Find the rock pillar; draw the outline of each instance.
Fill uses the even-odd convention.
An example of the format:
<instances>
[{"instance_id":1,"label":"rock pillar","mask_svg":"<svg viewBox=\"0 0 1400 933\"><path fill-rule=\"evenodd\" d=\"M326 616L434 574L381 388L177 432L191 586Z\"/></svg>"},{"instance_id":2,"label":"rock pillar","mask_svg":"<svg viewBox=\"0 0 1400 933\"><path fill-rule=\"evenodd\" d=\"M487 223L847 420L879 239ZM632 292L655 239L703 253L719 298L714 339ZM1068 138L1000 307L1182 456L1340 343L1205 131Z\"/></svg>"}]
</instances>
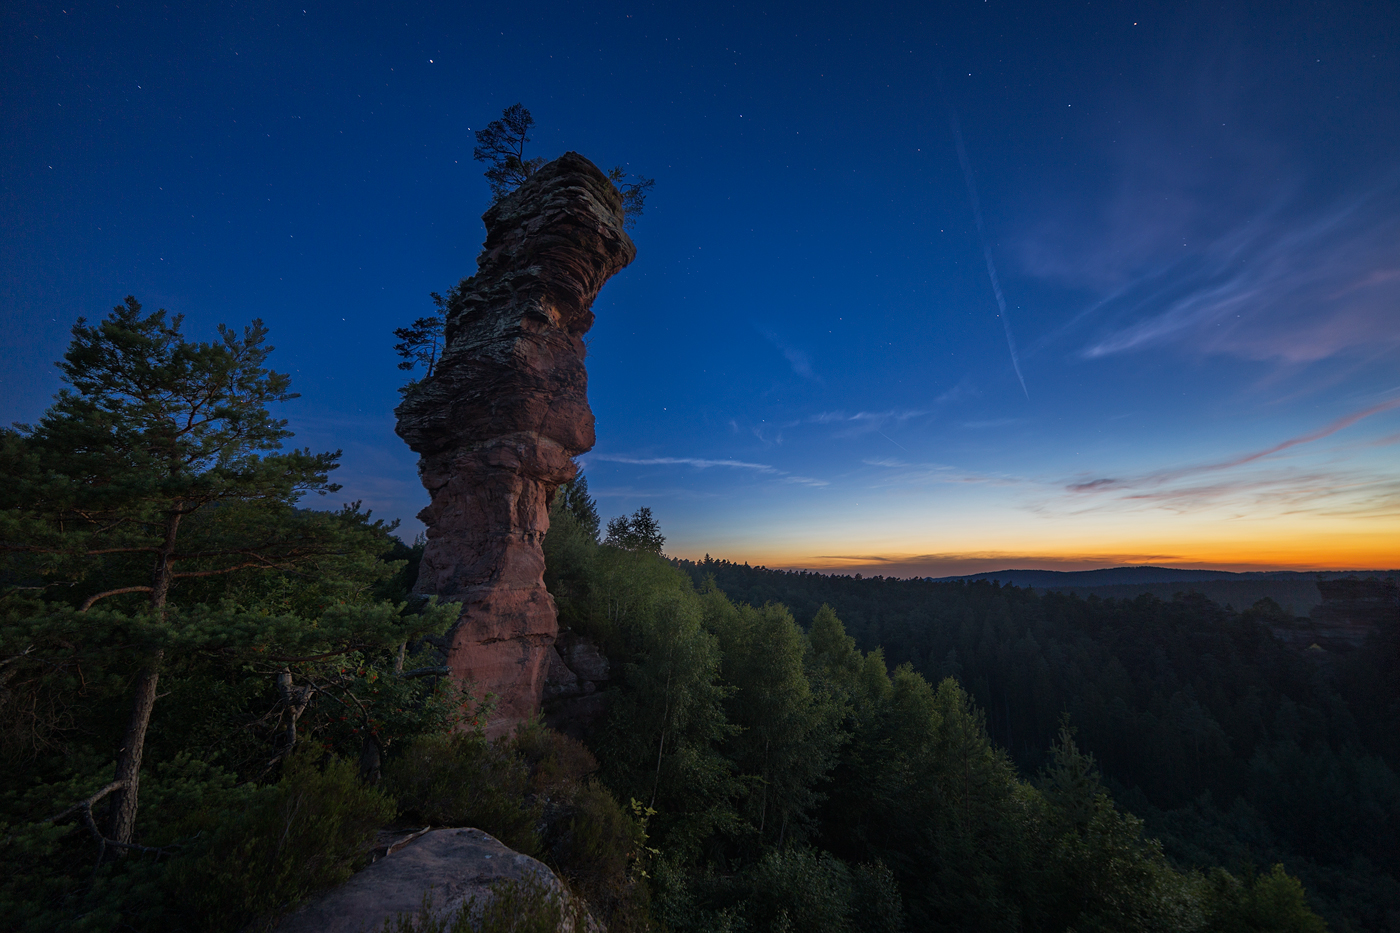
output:
<instances>
[{"instance_id":1,"label":"rock pillar","mask_svg":"<svg viewBox=\"0 0 1400 933\"><path fill-rule=\"evenodd\" d=\"M624 229L620 193L594 164L572 151L541 168L516 191L499 201L482 216L488 232L476 274L460 283L449 295L444 352L432 376L415 386L396 410L398 433L420 457L419 472L432 500L419 516L427 527L427 542L416 590L462 603L460 619L449 633L447 663L455 677L499 698L487 733L499 736L539 709L551 648L558 631L555 606L543 583L542 537L548 530L548 507L558 486L575 476L573 458L594 446L594 419L587 400L584 335L593 323L592 302L605 282L634 258L636 249Z\"/></svg>"}]
</instances>

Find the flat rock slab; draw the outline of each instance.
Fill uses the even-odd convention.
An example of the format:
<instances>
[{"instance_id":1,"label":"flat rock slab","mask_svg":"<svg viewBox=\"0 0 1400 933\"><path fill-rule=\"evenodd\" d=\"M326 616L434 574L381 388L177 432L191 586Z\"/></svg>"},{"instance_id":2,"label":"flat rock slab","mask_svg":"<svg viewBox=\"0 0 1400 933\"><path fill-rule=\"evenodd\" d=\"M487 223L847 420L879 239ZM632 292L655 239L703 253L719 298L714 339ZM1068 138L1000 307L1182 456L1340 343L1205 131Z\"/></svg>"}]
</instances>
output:
<instances>
[{"instance_id":1,"label":"flat rock slab","mask_svg":"<svg viewBox=\"0 0 1400 933\"><path fill-rule=\"evenodd\" d=\"M276 928L277 933L374 933L399 914L416 912L422 907L425 894L429 896L435 917L454 913L474 895L480 905L491 899L490 885L500 882L536 880L565 898L563 886L549 868L537 860L510 849L484 831L470 828L432 830L391 855L376 861L350 878L346 883L289 914Z\"/></svg>"}]
</instances>

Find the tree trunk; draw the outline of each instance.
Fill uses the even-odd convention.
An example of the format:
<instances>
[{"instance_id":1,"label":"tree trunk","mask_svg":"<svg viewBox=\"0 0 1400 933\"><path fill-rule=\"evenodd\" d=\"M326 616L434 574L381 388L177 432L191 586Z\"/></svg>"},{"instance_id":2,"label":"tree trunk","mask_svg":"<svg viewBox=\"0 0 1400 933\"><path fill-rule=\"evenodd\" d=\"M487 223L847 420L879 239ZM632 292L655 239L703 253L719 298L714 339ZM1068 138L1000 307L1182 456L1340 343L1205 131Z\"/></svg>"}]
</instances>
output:
<instances>
[{"instance_id":1,"label":"tree trunk","mask_svg":"<svg viewBox=\"0 0 1400 933\"><path fill-rule=\"evenodd\" d=\"M156 651L137 680L131 715L122 747L118 754L115 780L123 782L123 786L113 794L106 837L116 842L131 843L137 813L140 770L145 738L155 700L163 651Z\"/></svg>"},{"instance_id":2,"label":"tree trunk","mask_svg":"<svg viewBox=\"0 0 1400 933\"><path fill-rule=\"evenodd\" d=\"M158 649L150 656L136 683L127 730L117 758L114 780L122 782L122 787L114 793L109 816L107 838L120 843L132 843L138 807L140 771L145 740L156 698L163 650ZM168 516L165 539L157 555L152 574L151 610L158 614L162 613L173 577L174 568L171 556L174 552L183 503L177 501Z\"/></svg>"}]
</instances>

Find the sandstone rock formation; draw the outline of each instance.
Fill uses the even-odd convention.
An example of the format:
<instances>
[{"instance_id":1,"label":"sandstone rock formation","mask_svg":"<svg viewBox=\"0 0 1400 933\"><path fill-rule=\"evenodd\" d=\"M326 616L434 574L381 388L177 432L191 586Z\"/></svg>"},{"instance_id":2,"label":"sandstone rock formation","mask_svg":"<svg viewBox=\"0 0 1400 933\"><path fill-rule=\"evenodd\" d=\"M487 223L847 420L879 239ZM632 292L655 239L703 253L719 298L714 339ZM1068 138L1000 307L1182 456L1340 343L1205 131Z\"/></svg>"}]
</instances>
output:
<instances>
[{"instance_id":1,"label":"sandstone rock formation","mask_svg":"<svg viewBox=\"0 0 1400 933\"><path fill-rule=\"evenodd\" d=\"M602 692L610 678L610 662L595 643L572 632L562 632L548 654L548 669L543 692L545 722L552 729L583 740L607 711L610 694Z\"/></svg>"},{"instance_id":2,"label":"sandstone rock formation","mask_svg":"<svg viewBox=\"0 0 1400 933\"><path fill-rule=\"evenodd\" d=\"M414 387L397 410L397 432L420 457L419 474L432 499L419 516L427 527L427 542L416 590L463 603L460 619L449 635L447 663L456 678L474 683L478 697L489 690L499 697L487 734L498 735L538 711L557 625L556 608L543 583L542 537L548 529L548 506L558 486L576 475L572 458L594 446L594 419L587 402L584 335L593 323L592 302L605 282L634 258L635 247L625 232L620 193L588 159L571 152L546 165L482 216L488 232L476 273L449 294L445 350L432 377Z\"/></svg>"},{"instance_id":3,"label":"sandstone rock formation","mask_svg":"<svg viewBox=\"0 0 1400 933\"><path fill-rule=\"evenodd\" d=\"M346 883L313 900L281 920L276 933L366 933L379 930L400 914L418 914L427 896L433 918L449 918L475 897L478 909L493 897L491 886L503 882L531 883L567 903L569 895L562 883L543 863L510 849L480 829L433 829L354 875ZM576 924L567 921L562 928L572 930ZM585 919L584 927L595 927Z\"/></svg>"},{"instance_id":4,"label":"sandstone rock formation","mask_svg":"<svg viewBox=\"0 0 1400 933\"><path fill-rule=\"evenodd\" d=\"M1397 629L1400 625L1400 589L1394 576L1357 579L1353 577L1316 581L1323 601L1312 609L1309 617L1295 619L1290 624L1273 626L1274 634L1286 643L1300 649L1319 648L1328 653L1343 653L1363 648L1373 632Z\"/></svg>"}]
</instances>

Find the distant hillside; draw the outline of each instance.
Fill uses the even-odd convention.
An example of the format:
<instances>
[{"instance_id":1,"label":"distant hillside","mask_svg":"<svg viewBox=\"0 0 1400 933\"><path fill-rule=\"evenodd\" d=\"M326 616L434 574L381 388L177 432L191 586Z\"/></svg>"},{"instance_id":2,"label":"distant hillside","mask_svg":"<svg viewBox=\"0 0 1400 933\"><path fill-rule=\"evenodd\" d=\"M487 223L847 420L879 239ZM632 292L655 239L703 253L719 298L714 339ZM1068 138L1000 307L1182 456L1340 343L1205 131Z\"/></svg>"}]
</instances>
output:
<instances>
[{"instance_id":1,"label":"distant hillside","mask_svg":"<svg viewBox=\"0 0 1400 933\"><path fill-rule=\"evenodd\" d=\"M1133 599L1145 593L1169 601L1179 594L1199 593L1220 606L1243 611L1265 597L1271 599L1292 616L1309 616L1313 608L1321 603L1321 596L1315 578L1305 577L1301 579L1278 579L1270 578L1191 580L1157 583L1128 583L1108 585L1091 585L1071 584L1036 586L1037 590L1062 592L1085 597L1092 595L1104 599Z\"/></svg>"},{"instance_id":2,"label":"distant hillside","mask_svg":"<svg viewBox=\"0 0 1400 933\"><path fill-rule=\"evenodd\" d=\"M1309 581L1354 576L1384 575L1393 571L1366 570L1344 571L1265 571L1237 572L1206 570L1192 570L1150 566L1121 566L1085 571L1021 570L1013 569L969 575L929 578L931 582L972 581L986 580L1023 587L1064 590L1070 587L1097 587L1127 585L1187 583L1221 580L1278 580Z\"/></svg>"}]
</instances>

